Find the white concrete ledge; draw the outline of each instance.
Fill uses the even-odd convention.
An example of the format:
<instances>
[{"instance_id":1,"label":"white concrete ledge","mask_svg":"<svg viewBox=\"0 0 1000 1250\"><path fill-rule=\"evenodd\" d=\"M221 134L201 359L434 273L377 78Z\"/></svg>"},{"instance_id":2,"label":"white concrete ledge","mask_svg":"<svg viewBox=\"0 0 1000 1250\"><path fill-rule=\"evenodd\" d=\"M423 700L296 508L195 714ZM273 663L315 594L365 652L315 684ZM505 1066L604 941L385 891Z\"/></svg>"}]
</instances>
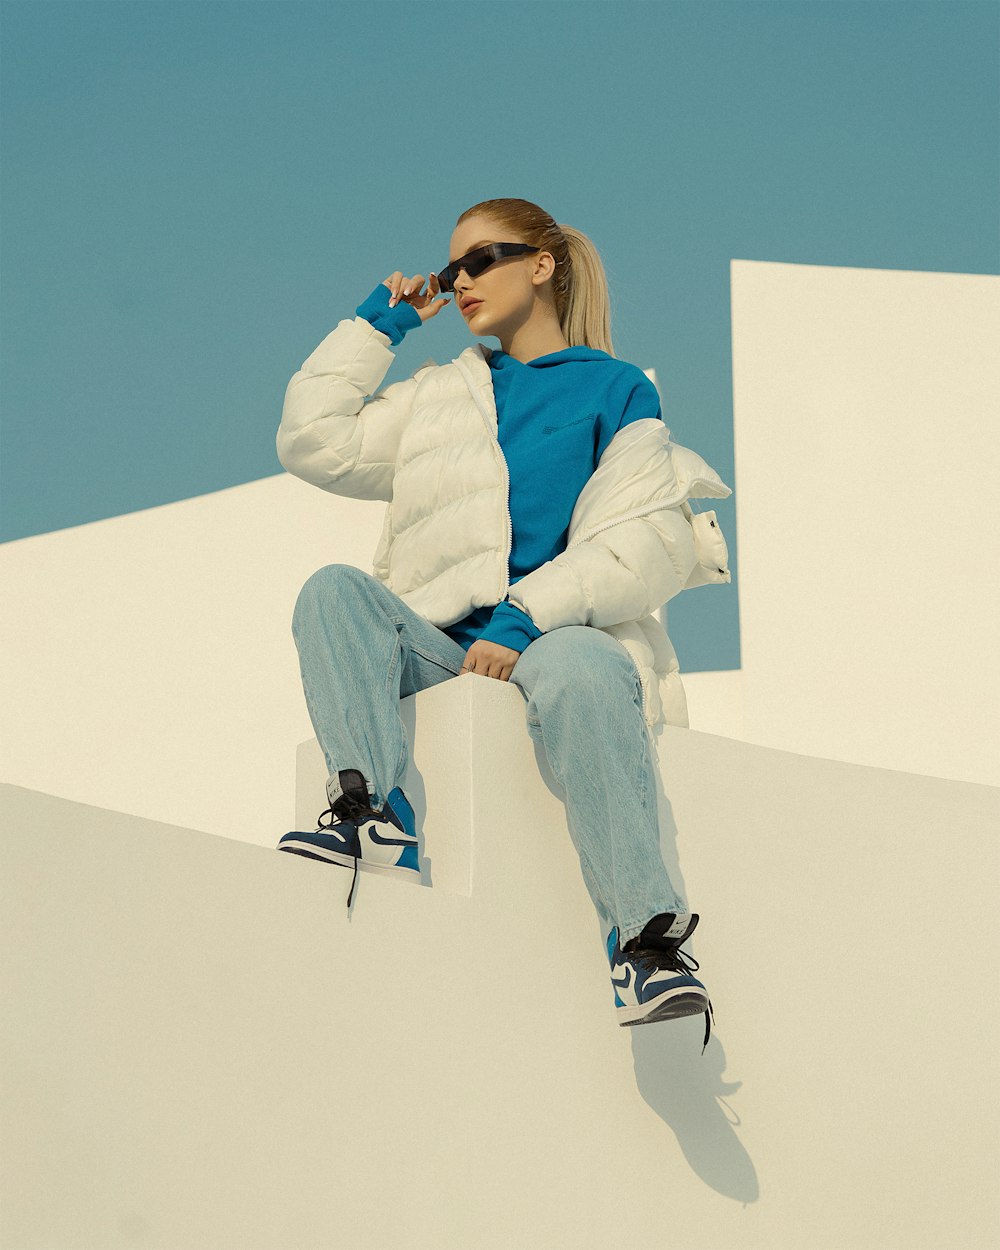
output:
<instances>
[{"instance_id":1,"label":"white concrete ledge","mask_svg":"<svg viewBox=\"0 0 1000 1250\"><path fill-rule=\"evenodd\" d=\"M1000 790L813 758L667 726L659 744L690 902L704 917L690 944L717 1009L712 1041L701 1055L702 1017L628 1029L618 1028L598 924L559 812L504 683L462 681L417 696L426 847L437 881L428 889L362 873L348 919L349 870L12 786L0 787L3 970L4 1245L21 1250L125 1250L144 1245L190 1250L407 1246L440 1250L592 1250L669 1242L709 1250L935 1250L996 1244L996 893ZM424 729L454 699L467 701L473 731L451 740L448 778Z\"/></svg>"}]
</instances>

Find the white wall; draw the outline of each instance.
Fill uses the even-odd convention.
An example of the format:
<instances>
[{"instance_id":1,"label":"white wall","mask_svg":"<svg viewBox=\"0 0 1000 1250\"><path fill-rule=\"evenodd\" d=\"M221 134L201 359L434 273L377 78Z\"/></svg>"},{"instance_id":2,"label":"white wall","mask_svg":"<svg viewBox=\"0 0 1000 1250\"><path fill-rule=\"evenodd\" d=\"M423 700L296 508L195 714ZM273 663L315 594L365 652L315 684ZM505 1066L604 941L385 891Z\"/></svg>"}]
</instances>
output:
<instances>
[{"instance_id":1,"label":"white wall","mask_svg":"<svg viewBox=\"0 0 1000 1250\"><path fill-rule=\"evenodd\" d=\"M1000 674L998 570L1000 566L1000 279L994 276L828 267L738 260L731 264L737 531L744 739L814 755L963 780L1000 785Z\"/></svg>"},{"instance_id":2,"label":"white wall","mask_svg":"<svg viewBox=\"0 0 1000 1250\"><path fill-rule=\"evenodd\" d=\"M671 820L662 824L665 860L701 923L687 944L715 1006L714 1034L702 1055L703 1016L623 1029L617 1024L602 935L566 825L562 796L528 736L517 690L476 675L411 697L410 710L466 725L467 751L426 772L413 806L435 879L431 888L361 873L348 918L350 870L0 785L1 997L13 1026L0 1032L5 1161L0 1177L5 1250L329 1250L535 1250L616 1250L675 1244L707 1250L992 1250L1000 1236L995 1183L998 1106L995 906L1000 790L830 761L667 726L659 743Z\"/></svg>"},{"instance_id":3,"label":"white wall","mask_svg":"<svg viewBox=\"0 0 1000 1250\"><path fill-rule=\"evenodd\" d=\"M368 568L382 518L382 505L338 499L283 473L246 485L112 519L13 542L0 548L0 570L8 590L0 607L5 653L15 659L3 671L3 779L78 800L269 846L286 831L293 812L295 744L313 732L303 698L296 651L290 628L294 601L305 578L324 564L343 561Z\"/></svg>"}]
</instances>

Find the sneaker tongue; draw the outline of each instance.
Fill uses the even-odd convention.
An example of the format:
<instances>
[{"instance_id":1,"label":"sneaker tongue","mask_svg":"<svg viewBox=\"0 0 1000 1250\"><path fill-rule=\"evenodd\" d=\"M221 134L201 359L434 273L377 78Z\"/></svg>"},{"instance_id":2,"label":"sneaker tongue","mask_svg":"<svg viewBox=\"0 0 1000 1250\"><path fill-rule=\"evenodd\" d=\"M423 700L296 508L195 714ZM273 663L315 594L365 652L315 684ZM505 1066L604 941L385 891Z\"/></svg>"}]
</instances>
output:
<instances>
[{"instance_id":1,"label":"sneaker tongue","mask_svg":"<svg viewBox=\"0 0 1000 1250\"><path fill-rule=\"evenodd\" d=\"M338 774L329 776L326 787L328 800L335 813L347 818L357 808L370 809L370 801L374 796L374 790L368 784L363 774L357 770L341 770Z\"/></svg>"},{"instance_id":2,"label":"sneaker tongue","mask_svg":"<svg viewBox=\"0 0 1000 1250\"><path fill-rule=\"evenodd\" d=\"M650 941L665 941L671 945L676 944L684 938L693 927L692 920L692 913L663 913L654 917L647 923L642 932L640 945Z\"/></svg>"}]
</instances>

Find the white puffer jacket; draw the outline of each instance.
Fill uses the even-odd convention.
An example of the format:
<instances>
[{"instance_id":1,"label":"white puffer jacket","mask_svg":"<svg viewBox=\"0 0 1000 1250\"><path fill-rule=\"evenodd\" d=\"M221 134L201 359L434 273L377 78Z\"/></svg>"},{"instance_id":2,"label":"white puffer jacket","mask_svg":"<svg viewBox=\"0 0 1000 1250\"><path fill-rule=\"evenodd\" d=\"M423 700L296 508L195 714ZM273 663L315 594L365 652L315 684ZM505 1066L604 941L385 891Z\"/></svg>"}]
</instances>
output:
<instances>
[{"instance_id":1,"label":"white puffer jacket","mask_svg":"<svg viewBox=\"0 0 1000 1250\"><path fill-rule=\"evenodd\" d=\"M388 502L382 529L371 572L412 609L442 630L476 609L508 598L544 632L575 624L596 627L620 641L634 661L641 684L646 724L690 724L675 650L655 612L683 589L731 579L726 544L712 512L692 516L687 498L725 498L733 492L696 452L671 442L669 430L661 420L647 417L624 426L611 440L574 506L565 551L509 586L508 562L512 541L507 464L500 446L488 346L477 343L443 366L429 359L407 378L375 392L394 359L389 337L360 316L340 321L289 380L276 441L278 460L288 472L336 495Z\"/></svg>"}]
</instances>

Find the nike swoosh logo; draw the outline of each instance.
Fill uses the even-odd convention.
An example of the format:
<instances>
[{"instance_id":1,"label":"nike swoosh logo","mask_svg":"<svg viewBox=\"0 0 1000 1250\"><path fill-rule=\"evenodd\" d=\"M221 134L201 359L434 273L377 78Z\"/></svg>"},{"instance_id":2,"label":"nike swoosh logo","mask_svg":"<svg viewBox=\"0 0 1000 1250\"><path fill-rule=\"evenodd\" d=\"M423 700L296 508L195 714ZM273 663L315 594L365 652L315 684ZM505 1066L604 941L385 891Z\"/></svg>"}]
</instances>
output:
<instances>
[{"instance_id":1,"label":"nike swoosh logo","mask_svg":"<svg viewBox=\"0 0 1000 1250\"><path fill-rule=\"evenodd\" d=\"M381 836L373 826L366 831L371 841L379 845L394 846L408 846L416 844L417 839L408 837L400 838L389 838Z\"/></svg>"}]
</instances>

